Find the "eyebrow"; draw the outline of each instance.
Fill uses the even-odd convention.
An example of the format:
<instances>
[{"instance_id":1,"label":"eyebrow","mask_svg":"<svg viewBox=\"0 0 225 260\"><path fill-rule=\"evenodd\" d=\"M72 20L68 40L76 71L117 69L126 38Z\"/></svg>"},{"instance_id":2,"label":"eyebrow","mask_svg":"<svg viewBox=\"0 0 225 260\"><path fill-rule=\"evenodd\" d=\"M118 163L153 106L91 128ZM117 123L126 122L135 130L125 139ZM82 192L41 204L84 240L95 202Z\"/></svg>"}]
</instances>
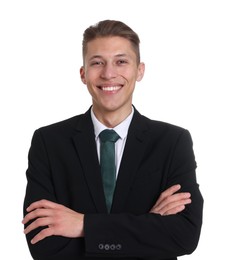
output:
<instances>
[{"instance_id":1,"label":"eyebrow","mask_svg":"<svg viewBox=\"0 0 225 260\"><path fill-rule=\"evenodd\" d=\"M103 56L99 55L94 55L88 60L90 61L97 58L105 58ZM129 55L121 53L122 54L118 54L113 57L129 57Z\"/></svg>"}]
</instances>

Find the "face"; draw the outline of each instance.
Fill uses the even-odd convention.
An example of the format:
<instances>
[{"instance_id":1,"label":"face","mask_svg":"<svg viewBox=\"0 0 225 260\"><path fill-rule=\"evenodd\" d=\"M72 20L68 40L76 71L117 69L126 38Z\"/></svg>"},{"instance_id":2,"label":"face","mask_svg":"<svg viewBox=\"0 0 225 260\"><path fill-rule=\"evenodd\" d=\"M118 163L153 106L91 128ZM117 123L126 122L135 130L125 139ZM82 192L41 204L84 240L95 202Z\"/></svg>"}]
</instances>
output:
<instances>
[{"instance_id":1,"label":"face","mask_svg":"<svg viewBox=\"0 0 225 260\"><path fill-rule=\"evenodd\" d=\"M115 113L126 116L131 112L132 102L132 96L136 82L141 80L144 74L144 63L137 64L137 59L134 51L128 39L120 37L102 37L90 41L87 46L87 52L84 58L84 65L80 70L82 82L87 85L88 90L92 97L93 103L93 109L96 115L100 114Z\"/></svg>"}]
</instances>

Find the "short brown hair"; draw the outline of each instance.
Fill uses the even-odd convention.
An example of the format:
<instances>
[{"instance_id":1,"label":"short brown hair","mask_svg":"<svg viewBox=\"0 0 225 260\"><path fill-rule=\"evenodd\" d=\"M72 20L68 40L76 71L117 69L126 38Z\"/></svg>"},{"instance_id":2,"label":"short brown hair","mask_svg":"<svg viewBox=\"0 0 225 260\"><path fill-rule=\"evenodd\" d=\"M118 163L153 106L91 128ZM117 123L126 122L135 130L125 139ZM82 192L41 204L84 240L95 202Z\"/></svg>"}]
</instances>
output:
<instances>
[{"instance_id":1,"label":"short brown hair","mask_svg":"<svg viewBox=\"0 0 225 260\"><path fill-rule=\"evenodd\" d=\"M122 37L130 41L137 58L137 62L139 65L140 61L140 57L139 42L140 44L139 36L128 26L124 23L120 21L112 20L103 20L94 25L87 28L84 32L83 37L82 48L83 58L84 58L87 51L87 43L97 38L104 37L117 36Z\"/></svg>"}]
</instances>

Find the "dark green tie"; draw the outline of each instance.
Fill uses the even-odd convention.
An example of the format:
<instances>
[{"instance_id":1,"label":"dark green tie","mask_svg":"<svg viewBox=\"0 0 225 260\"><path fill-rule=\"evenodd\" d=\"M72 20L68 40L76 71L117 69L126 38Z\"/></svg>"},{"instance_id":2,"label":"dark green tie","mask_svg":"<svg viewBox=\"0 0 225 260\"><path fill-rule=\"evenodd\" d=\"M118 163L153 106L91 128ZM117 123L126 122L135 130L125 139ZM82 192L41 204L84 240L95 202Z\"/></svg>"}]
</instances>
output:
<instances>
[{"instance_id":1,"label":"dark green tie","mask_svg":"<svg viewBox=\"0 0 225 260\"><path fill-rule=\"evenodd\" d=\"M119 135L113 130L106 129L101 132L99 136L100 140L100 162L102 178L107 208L108 208L108 212L110 212L113 196L116 180L116 175L115 154L115 142L119 139Z\"/></svg>"}]
</instances>

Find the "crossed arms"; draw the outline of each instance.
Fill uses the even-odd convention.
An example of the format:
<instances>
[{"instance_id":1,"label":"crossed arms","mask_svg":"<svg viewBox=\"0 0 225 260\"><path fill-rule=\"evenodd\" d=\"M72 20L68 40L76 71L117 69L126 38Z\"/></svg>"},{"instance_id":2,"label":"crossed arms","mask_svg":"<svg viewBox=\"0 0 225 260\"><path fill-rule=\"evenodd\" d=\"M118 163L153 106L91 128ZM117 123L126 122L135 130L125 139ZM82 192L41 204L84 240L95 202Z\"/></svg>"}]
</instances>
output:
<instances>
[{"instance_id":1,"label":"crossed arms","mask_svg":"<svg viewBox=\"0 0 225 260\"><path fill-rule=\"evenodd\" d=\"M48 259L56 260L61 259L65 256L71 256L67 260L73 259L81 254L92 256L100 255L105 257L110 256L110 252L102 250L101 253L97 245L101 245L101 240L109 240L112 246L117 239L122 240L123 248L123 252L111 252L114 256L147 257L160 258L165 259L193 252L197 245L201 229L202 205L203 201L195 179L195 167L192 155L187 157L182 148L185 147L190 147L190 138L185 132L182 136L180 141L176 150L176 156L179 160L188 158L188 164L177 164L172 165L174 169L173 179L169 182L157 200L157 194L150 208L142 211L147 213L127 214L129 213L111 214L90 213L82 214L87 211L82 209L83 201L87 201L87 198L80 197L80 186L72 187L73 197L76 197L76 206L70 206L69 199L67 190L63 193L67 198L63 200L60 192L55 198L55 193L49 171L48 156L40 134L36 134L33 143L35 148L31 148L30 156L31 161L28 172L29 183L27 192L28 195L25 200L24 218L22 222L25 226L24 232L26 235L31 252L34 258L39 260ZM89 212L97 212L92 208L92 204L88 204ZM76 159L73 155L71 165L76 163ZM57 184L60 191L62 186L60 181ZM133 200L129 198L129 208ZM76 186L76 181L81 181L79 178L72 184ZM88 203L92 203L88 196ZM133 208L136 210L137 202ZM57 169L62 166L57 164ZM70 148L66 147L69 153ZM63 188L66 189L65 182ZM70 159L67 155L66 160ZM57 172L56 176L61 173ZM176 185L172 184L180 183Z\"/></svg>"},{"instance_id":2,"label":"crossed arms","mask_svg":"<svg viewBox=\"0 0 225 260\"><path fill-rule=\"evenodd\" d=\"M32 238L31 243L34 244L47 237L55 235L62 236L70 238L76 238L84 236L84 214L79 213L64 206L47 200L40 200L31 204L27 209L28 214L24 218L22 222L25 225L31 221L33 221L24 229L24 233L27 234L33 230L39 227L46 227L39 232L36 236ZM186 205L191 203L191 194L187 192L176 193L182 187L179 185L174 185L162 193L153 208L149 211L150 215L152 213L163 215L161 216L176 214L184 210L185 206Z\"/></svg>"}]
</instances>

